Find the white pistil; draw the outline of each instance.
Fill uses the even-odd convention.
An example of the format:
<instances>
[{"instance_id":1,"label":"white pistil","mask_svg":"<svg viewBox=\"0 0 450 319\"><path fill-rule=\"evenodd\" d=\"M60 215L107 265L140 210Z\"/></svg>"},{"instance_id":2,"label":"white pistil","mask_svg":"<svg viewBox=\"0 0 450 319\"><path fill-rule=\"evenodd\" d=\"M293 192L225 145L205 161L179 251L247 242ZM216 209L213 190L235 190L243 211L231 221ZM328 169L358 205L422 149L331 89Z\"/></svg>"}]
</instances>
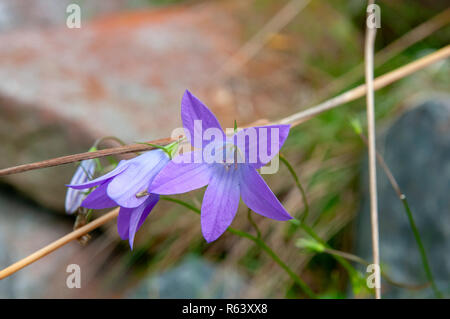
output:
<instances>
[{"instance_id":1,"label":"white pistil","mask_svg":"<svg viewBox=\"0 0 450 319\"><path fill-rule=\"evenodd\" d=\"M225 167L226 171L228 171L232 165L234 166L234 170L237 170L239 161L238 162L238 157L240 154L240 152L237 146L233 144L228 144L223 147L224 151L225 149L225 154L226 158L222 163Z\"/></svg>"},{"instance_id":2,"label":"white pistil","mask_svg":"<svg viewBox=\"0 0 450 319\"><path fill-rule=\"evenodd\" d=\"M136 196L136 198L140 198L150 195L145 189L144 191L142 191L138 193L134 196Z\"/></svg>"}]
</instances>

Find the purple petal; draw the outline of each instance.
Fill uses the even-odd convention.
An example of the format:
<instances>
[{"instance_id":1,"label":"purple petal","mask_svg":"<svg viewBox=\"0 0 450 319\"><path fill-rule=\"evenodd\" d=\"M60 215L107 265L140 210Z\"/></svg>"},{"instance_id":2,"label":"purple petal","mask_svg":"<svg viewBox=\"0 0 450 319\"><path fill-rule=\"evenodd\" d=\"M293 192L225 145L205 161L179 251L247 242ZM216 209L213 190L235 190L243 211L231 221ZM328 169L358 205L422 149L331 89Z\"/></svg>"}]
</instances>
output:
<instances>
[{"instance_id":1,"label":"purple petal","mask_svg":"<svg viewBox=\"0 0 450 319\"><path fill-rule=\"evenodd\" d=\"M128 237L129 239L130 248L133 249L133 244L136 232L141 226L145 220L148 215L159 200L159 195L150 194L143 203L143 204L137 207L131 209L127 208L121 208L130 212L129 231Z\"/></svg>"},{"instance_id":2,"label":"purple petal","mask_svg":"<svg viewBox=\"0 0 450 319\"><path fill-rule=\"evenodd\" d=\"M278 153L285 141L289 133L290 125L269 125L271 126L252 127L244 129L236 133L233 137L233 142L245 156L245 162L250 164L257 169L265 165Z\"/></svg>"},{"instance_id":3,"label":"purple petal","mask_svg":"<svg viewBox=\"0 0 450 319\"><path fill-rule=\"evenodd\" d=\"M193 163L190 159L188 163L182 163L187 159L191 158L194 152L190 152L178 156L168 163L155 178L149 189L150 193L169 195L170 194L178 194L188 192L203 187L209 183L212 171L210 165L202 163Z\"/></svg>"},{"instance_id":4,"label":"purple petal","mask_svg":"<svg viewBox=\"0 0 450 319\"><path fill-rule=\"evenodd\" d=\"M122 160L115 169L106 174L95 179L91 181L79 184L73 185L71 184L66 186L76 189L82 189L91 188L100 184L118 175L124 171L127 167L127 165L129 161Z\"/></svg>"},{"instance_id":5,"label":"purple petal","mask_svg":"<svg viewBox=\"0 0 450 319\"><path fill-rule=\"evenodd\" d=\"M203 235L208 243L215 240L226 231L226 230L233 220L237 211L240 197L239 182L239 171L232 168L227 169L222 165L218 165L205 192L201 209L201 226Z\"/></svg>"},{"instance_id":6,"label":"purple petal","mask_svg":"<svg viewBox=\"0 0 450 319\"><path fill-rule=\"evenodd\" d=\"M207 145L210 141L207 140L203 141L204 131L211 128L219 129L223 136L222 140L225 140L225 135L217 119L211 111L197 98L193 94L186 90L183 96L181 104L181 116L184 129L187 131L186 134L190 141L192 145L196 147L200 147L202 145L194 145L194 140L197 139L202 142L203 147ZM199 122L195 126L195 121L201 121L201 127L198 126Z\"/></svg>"},{"instance_id":7,"label":"purple petal","mask_svg":"<svg viewBox=\"0 0 450 319\"><path fill-rule=\"evenodd\" d=\"M110 198L107 194L107 190L108 184L110 182L106 182L99 186L88 195L82 203L82 206L87 208L94 209L100 209L109 208L117 206L117 203Z\"/></svg>"},{"instance_id":8,"label":"purple petal","mask_svg":"<svg viewBox=\"0 0 450 319\"><path fill-rule=\"evenodd\" d=\"M242 165L242 169L240 169L241 175L240 183L241 195L244 202L250 209L263 216L273 219L283 221L288 220L292 218L279 201L262 178L258 173L255 168L246 165Z\"/></svg>"},{"instance_id":9,"label":"purple petal","mask_svg":"<svg viewBox=\"0 0 450 319\"><path fill-rule=\"evenodd\" d=\"M123 240L129 239L129 228L132 209L125 208L121 207L119 213L117 221L117 227L120 238Z\"/></svg>"},{"instance_id":10,"label":"purple petal","mask_svg":"<svg viewBox=\"0 0 450 319\"><path fill-rule=\"evenodd\" d=\"M91 159L92 160L86 160L82 161L76 170L71 180L70 184L76 184L83 183L90 180L95 173L96 165L95 161ZM71 189L73 188L68 188L66 193L65 204L65 209L68 214L74 213L80 206L85 196L84 192L79 190Z\"/></svg>"},{"instance_id":11,"label":"purple petal","mask_svg":"<svg viewBox=\"0 0 450 319\"><path fill-rule=\"evenodd\" d=\"M146 199L146 197L137 198L136 194L147 190L155 177L169 161L169 157L165 154L163 150L157 149L145 153L129 161L126 170L112 180L107 189L108 196L115 200L120 206L130 208L136 207L142 204Z\"/></svg>"}]
</instances>

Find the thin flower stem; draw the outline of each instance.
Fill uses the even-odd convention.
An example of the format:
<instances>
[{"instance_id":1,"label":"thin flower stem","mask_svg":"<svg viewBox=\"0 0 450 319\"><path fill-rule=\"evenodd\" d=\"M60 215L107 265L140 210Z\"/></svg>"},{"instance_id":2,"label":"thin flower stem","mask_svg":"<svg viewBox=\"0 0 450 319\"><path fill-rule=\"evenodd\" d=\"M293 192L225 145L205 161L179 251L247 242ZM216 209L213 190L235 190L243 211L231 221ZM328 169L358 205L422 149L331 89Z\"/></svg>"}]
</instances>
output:
<instances>
[{"instance_id":1,"label":"thin flower stem","mask_svg":"<svg viewBox=\"0 0 450 319\"><path fill-rule=\"evenodd\" d=\"M389 181L392 186L398 197L402 200L405 196L401 191L399 186L391 171L384 160L380 153L376 150L376 154L377 160L380 165L384 171ZM361 139L368 148L368 142L366 137L365 137L363 133L359 133L358 135L359 135Z\"/></svg>"},{"instance_id":2,"label":"thin flower stem","mask_svg":"<svg viewBox=\"0 0 450 319\"><path fill-rule=\"evenodd\" d=\"M324 246L325 248L323 252L331 255L346 269L350 276L355 276L358 272L347 260L353 261L366 266L371 263L358 256L331 248L325 240L324 240L310 227L296 219L293 219L292 222L295 226L300 227L309 235L315 240ZM408 289L417 290L425 288L430 284L428 283L416 285L411 285L398 282L394 280L387 274L381 269L381 275L386 281L392 285Z\"/></svg>"},{"instance_id":3,"label":"thin flower stem","mask_svg":"<svg viewBox=\"0 0 450 319\"><path fill-rule=\"evenodd\" d=\"M358 256L345 252L337 250L330 248L325 248L323 252L331 255L336 258L340 257L366 266L370 264L368 261ZM394 280L382 270L380 270L382 276L386 281L392 285L407 289L415 290L419 290L428 287L429 283L422 284L418 285L413 285L401 283Z\"/></svg>"},{"instance_id":4,"label":"thin flower stem","mask_svg":"<svg viewBox=\"0 0 450 319\"><path fill-rule=\"evenodd\" d=\"M442 298L442 294L438 288L436 284L430 268L426 252L421 239L420 234L417 228L411 211L408 203L406 197L401 199L408 217L409 222L418 246L422 261L423 266L425 270L427 277L437 298Z\"/></svg>"},{"instance_id":5,"label":"thin flower stem","mask_svg":"<svg viewBox=\"0 0 450 319\"><path fill-rule=\"evenodd\" d=\"M304 210L302 214L301 221L303 223L305 222L307 217L309 213L309 206L305 191L299 180L299 179L293 167L285 157L281 154L279 154L279 157L282 162L288 169L294 179L295 182L302 196L303 201L304 205Z\"/></svg>"},{"instance_id":6,"label":"thin flower stem","mask_svg":"<svg viewBox=\"0 0 450 319\"><path fill-rule=\"evenodd\" d=\"M248 210L248 219L250 223L253 227L255 230L257 234L257 238L260 239L262 237L261 232L258 226L254 220L253 219L251 212L252 212L250 208Z\"/></svg>"},{"instance_id":7,"label":"thin flower stem","mask_svg":"<svg viewBox=\"0 0 450 319\"><path fill-rule=\"evenodd\" d=\"M314 231L311 227L307 226L305 222L306 219L305 214L307 214L309 205L306 195L303 188L293 167L285 157L280 153L280 159L287 167L296 184L302 194L305 207L305 211L302 215L302 220L295 219L291 219L290 222L297 227L301 227L305 231L314 239L328 249L332 248L318 235ZM343 266L352 278L358 275L358 271L346 260L342 257L337 255L333 255L336 260Z\"/></svg>"},{"instance_id":8,"label":"thin flower stem","mask_svg":"<svg viewBox=\"0 0 450 319\"><path fill-rule=\"evenodd\" d=\"M320 237L312 228L308 226L303 222L297 219L293 219L289 221L294 225L298 227L300 227L314 239L328 249L332 249L331 248L327 243L327 242ZM358 272L346 259L341 256L334 255L335 259L345 268L351 277L357 276Z\"/></svg>"},{"instance_id":9,"label":"thin flower stem","mask_svg":"<svg viewBox=\"0 0 450 319\"><path fill-rule=\"evenodd\" d=\"M118 215L119 209L117 208L87 224L53 242L45 247L37 251L23 259L4 269L0 271L0 280L1 280L11 275L30 264L35 262L40 259L70 242L77 239L111 220L115 219Z\"/></svg>"},{"instance_id":10,"label":"thin flower stem","mask_svg":"<svg viewBox=\"0 0 450 319\"><path fill-rule=\"evenodd\" d=\"M327 253L334 255L339 256L347 260L353 261L355 262L366 266L370 264L369 262L358 256L354 255L353 254L337 250L330 248L326 248L325 247L324 252Z\"/></svg>"},{"instance_id":11,"label":"thin flower stem","mask_svg":"<svg viewBox=\"0 0 450 319\"><path fill-rule=\"evenodd\" d=\"M153 149L150 145L132 144L129 145L101 150L96 152L88 152L65 156L28 164L25 164L0 170L0 176L3 176L27 171L37 169L55 166L83 160L113 155L145 151ZM293 114L280 120L273 122L281 124L291 124L291 126L296 126L322 113L334 108L362 97L366 94L366 86L363 84L359 86L321 103L299 112ZM373 83L376 91L396 81L422 69L438 61L448 58L450 55L450 44L437 51L383 75L375 79ZM166 137L165 139L150 141L151 144L166 145L176 140ZM272 124L268 123L264 125Z\"/></svg>"},{"instance_id":12,"label":"thin flower stem","mask_svg":"<svg viewBox=\"0 0 450 319\"><path fill-rule=\"evenodd\" d=\"M379 238L378 215L377 190L376 160L375 143L375 107L373 75L373 66L374 46L376 34L376 27L370 27L367 21L365 41L365 47L364 51L365 55L365 69L366 91L367 120L368 126L368 142L369 172L370 207L371 224L372 246L373 262L379 269L380 265ZM376 299L381 299L381 281L379 271L375 271L375 295ZM369 0L367 5L372 5L376 2L373 0Z\"/></svg>"},{"instance_id":13,"label":"thin flower stem","mask_svg":"<svg viewBox=\"0 0 450 319\"><path fill-rule=\"evenodd\" d=\"M232 228L228 228L228 231L241 237L247 238L251 240L261 248L288 274L295 283L299 285L306 294L311 298L317 298L317 296L311 289L287 264L283 262L275 252L262 240L255 237L245 232Z\"/></svg>"},{"instance_id":14,"label":"thin flower stem","mask_svg":"<svg viewBox=\"0 0 450 319\"><path fill-rule=\"evenodd\" d=\"M263 250L289 275L294 282L300 286L305 293L311 298L317 298L317 296L301 278L286 264L279 257L263 240L248 233L231 227L228 227L227 231L240 237L249 239L259 246ZM192 205L181 200L164 196L159 197L164 200L176 203L183 206L200 215L201 211L196 207Z\"/></svg>"},{"instance_id":15,"label":"thin flower stem","mask_svg":"<svg viewBox=\"0 0 450 319\"><path fill-rule=\"evenodd\" d=\"M389 180L391 185L399 198L401 200L408 218L409 223L418 246L419 252L421 256L422 263L427 277L437 298L442 298L442 292L438 288L435 282L427 256L422 240L414 219L408 202L405 194L401 190L395 178L392 173L381 154L376 150L376 154L378 162L383 169ZM367 140L363 133L359 133L360 137L367 147Z\"/></svg>"},{"instance_id":16,"label":"thin flower stem","mask_svg":"<svg viewBox=\"0 0 450 319\"><path fill-rule=\"evenodd\" d=\"M110 140L114 141L123 146L127 145L126 144L124 141L117 137L113 136L105 136L100 138L95 141L93 147L95 147L97 148L101 143L105 141Z\"/></svg>"},{"instance_id":17,"label":"thin flower stem","mask_svg":"<svg viewBox=\"0 0 450 319\"><path fill-rule=\"evenodd\" d=\"M57 240L23 259L0 271L0 280L1 280L11 275L30 264L35 262L70 242L77 239L82 236L99 227L109 221L114 219L118 216L119 208L117 208L97 219ZM253 241L261 248L281 267L285 270L288 274L303 290L309 297L314 298L318 297L314 293L301 278L290 269L276 254L271 248L260 239L250 234L249 234L230 227L226 230L239 236ZM173 198L161 196L161 199L179 204L200 215L200 210L196 207L186 202Z\"/></svg>"}]
</instances>

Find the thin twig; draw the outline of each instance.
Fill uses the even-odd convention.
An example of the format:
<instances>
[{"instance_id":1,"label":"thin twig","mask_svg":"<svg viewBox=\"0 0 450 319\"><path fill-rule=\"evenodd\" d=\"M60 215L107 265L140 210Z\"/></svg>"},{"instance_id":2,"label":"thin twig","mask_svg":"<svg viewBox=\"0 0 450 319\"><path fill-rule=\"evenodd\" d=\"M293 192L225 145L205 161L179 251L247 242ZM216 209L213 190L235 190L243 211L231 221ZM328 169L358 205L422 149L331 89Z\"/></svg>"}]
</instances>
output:
<instances>
[{"instance_id":1,"label":"thin twig","mask_svg":"<svg viewBox=\"0 0 450 319\"><path fill-rule=\"evenodd\" d=\"M65 156L28 164L25 164L0 170L0 176L3 176L27 171L37 169L55 166L83 160L113 155L152 150L151 146L143 144L134 144L118 147L110 148L95 152L88 152ZM355 100L365 95L366 91L364 84L357 87L319 104L302 111L293 114L280 120L273 122L281 124L291 124L291 126L296 126L324 112L344 104ZM450 55L450 44L437 51L397 69L375 79L374 84L374 89L377 90L426 67L438 61L448 58ZM174 141L174 139L168 138L156 140L148 142L152 144L166 145ZM269 122L264 125L269 125Z\"/></svg>"},{"instance_id":2,"label":"thin twig","mask_svg":"<svg viewBox=\"0 0 450 319\"><path fill-rule=\"evenodd\" d=\"M9 276L30 264L35 262L40 259L70 242L84 235L106 223L111 220L115 219L118 215L119 211L119 208L117 208L100 217L80 228L64 236L32 254L8 267L0 271L0 280L1 280Z\"/></svg>"},{"instance_id":3,"label":"thin twig","mask_svg":"<svg viewBox=\"0 0 450 319\"><path fill-rule=\"evenodd\" d=\"M401 191L399 186L391 171L384 160L380 153L376 150L376 155L378 162L383 169L394 190L399 198L399 199L403 200L405 196ZM364 134L360 133L357 135L359 135L361 139L365 144L368 148L368 143L367 139Z\"/></svg>"},{"instance_id":4,"label":"thin twig","mask_svg":"<svg viewBox=\"0 0 450 319\"><path fill-rule=\"evenodd\" d=\"M92 152L87 152L71 155L64 156L47 160L21 165L0 170L0 176L14 174L36 169L44 168L61 165L88 159L91 159L114 155L145 151L153 149L155 147L144 144L132 144L123 146L115 147ZM148 143L160 145L166 145L176 140L170 138L165 138L148 142Z\"/></svg>"},{"instance_id":5,"label":"thin twig","mask_svg":"<svg viewBox=\"0 0 450 319\"><path fill-rule=\"evenodd\" d=\"M375 146L375 117L373 71L373 66L374 46L376 34L376 27L367 25L365 43L365 64L366 94L367 117L368 127L368 137L369 177L370 202L371 227L373 262L378 268L375 272L375 295L376 299L381 299L381 282L379 270L380 264L378 218L377 195L376 155ZM373 5L374 1L369 0L367 5Z\"/></svg>"}]
</instances>

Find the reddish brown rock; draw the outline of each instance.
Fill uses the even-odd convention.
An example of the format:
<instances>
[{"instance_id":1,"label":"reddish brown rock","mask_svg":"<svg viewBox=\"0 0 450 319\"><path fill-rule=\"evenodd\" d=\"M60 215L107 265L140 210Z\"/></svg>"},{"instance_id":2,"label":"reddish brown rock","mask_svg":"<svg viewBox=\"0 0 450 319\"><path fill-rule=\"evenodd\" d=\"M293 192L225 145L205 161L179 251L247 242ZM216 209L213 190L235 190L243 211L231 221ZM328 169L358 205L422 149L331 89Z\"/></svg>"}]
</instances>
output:
<instances>
[{"instance_id":1,"label":"reddish brown rock","mask_svg":"<svg viewBox=\"0 0 450 319\"><path fill-rule=\"evenodd\" d=\"M236 48L236 26L230 15L214 5L197 5L190 7L130 12L105 16L83 24L81 29L69 29L64 26L48 29L21 29L4 33L0 37L0 127L2 155L0 159L0 166L5 167L77 152L84 150L98 137L109 135L117 136L128 142L169 136L173 128L180 126L179 107L182 94L187 87L200 96L207 90L211 93L210 77ZM69 165L63 168L53 168L6 177L6 180L46 205L58 209L62 208L65 184L69 179L74 167Z\"/></svg>"},{"instance_id":2,"label":"reddish brown rock","mask_svg":"<svg viewBox=\"0 0 450 319\"><path fill-rule=\"evenodd\" d=\"M0 168L85 151L97 137L115 135L127 142L141 141L169 136L173 129L180 126L180 101L185 89L189 89L211 107L219 118L224 127L232 127L235 119L242 125L263 118L273 119L286 112L294 95L293 74L287 72L291 64L266 50L262 52L248 64L233 74L223 78L224 66L230 65L230 59L242 45L242 20L236 18L236 12L245 8L226 2L208 2L187 6L179 6L152 10L144 9L111 14L111 7L103 10L109 14L98 15L91 21L82 20L82 29L68 29L60 18L52 20L48 28L31 27L30 23L0 34L0 132L2 155L0 159ZM73 172L73 166L67 166L19 174L2 178L45 205L57 209L63 208L64 187ZM26 10L24 17L31 16ZM35 3L48 3L42 0Z\"/></svg>"}]
</instances>

